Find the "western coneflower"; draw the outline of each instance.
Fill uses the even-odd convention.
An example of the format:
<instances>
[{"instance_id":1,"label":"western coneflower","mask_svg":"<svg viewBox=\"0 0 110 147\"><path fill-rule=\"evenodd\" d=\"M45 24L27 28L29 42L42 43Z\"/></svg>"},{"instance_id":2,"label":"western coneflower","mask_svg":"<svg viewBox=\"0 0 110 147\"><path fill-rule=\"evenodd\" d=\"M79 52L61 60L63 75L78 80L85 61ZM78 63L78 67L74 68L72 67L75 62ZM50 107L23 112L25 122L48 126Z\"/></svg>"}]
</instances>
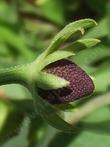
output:
<instances>
[{"instance_id":1,"label":"western coneflower","mask_svg":"<svg viewBox=\"0 0 110 147\"><path fill-rule=\"evenodd\" d=\"M72 62L66 59L61 59L63 60L60 60L50 64L46 67L45 66L45 71L48 73L50 73L60 77L70 82L68 86L66 87L61 88L54 90L44 90L40 88L38 91L40 96L43 98L46 98L50 103L57 104L69 102L71 102L75 100L89 95L93 92L94 88L94 85L92 80L86 72L79 67L79 66Z\"/></svg>"}]
</instances>

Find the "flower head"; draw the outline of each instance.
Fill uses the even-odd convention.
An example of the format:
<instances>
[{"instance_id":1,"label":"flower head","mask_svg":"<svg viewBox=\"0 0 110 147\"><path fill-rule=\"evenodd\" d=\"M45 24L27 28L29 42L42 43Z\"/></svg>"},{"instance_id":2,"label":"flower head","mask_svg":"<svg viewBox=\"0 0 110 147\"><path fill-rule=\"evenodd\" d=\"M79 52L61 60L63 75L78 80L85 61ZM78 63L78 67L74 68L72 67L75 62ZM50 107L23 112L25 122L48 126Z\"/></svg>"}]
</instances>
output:
<instances>
[{"instance_id":1,"label":"flower head","mask_svg":"<svg viewBox=\"0 0 110 147\"><path fill-rule=\"evenodd\" d=\"M94 89L94 85L92 80L86 72L79 67L79 66L72 62L66 59L61 59L63 60L60 60L50 64L46 67L45 66L45 71L48 73L50 73L60 77L70 82L70 84L66 87L61 88L54 90L46 90L40 89L38 90L39 94L42 98L46 98L50 103L57 104L69 102L71 102L77 99L79 99L86 96L90 95L93 91Z\"/></svg>"}]
</instances>

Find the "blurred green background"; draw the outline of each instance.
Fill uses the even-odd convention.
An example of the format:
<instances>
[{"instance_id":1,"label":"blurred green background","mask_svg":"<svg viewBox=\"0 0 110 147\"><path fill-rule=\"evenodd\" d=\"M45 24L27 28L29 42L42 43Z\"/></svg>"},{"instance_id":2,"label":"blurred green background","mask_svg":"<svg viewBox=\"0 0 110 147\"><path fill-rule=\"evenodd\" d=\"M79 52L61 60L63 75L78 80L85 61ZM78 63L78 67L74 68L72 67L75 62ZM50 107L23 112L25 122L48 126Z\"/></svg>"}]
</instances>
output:
<instances>
[{"instance_id":1,"label":"blurred green background","mask_svg":"<svg viewBox=\"0 0 110 147\"><path fill-rule=\"evenodd\" d=\"M5 68L16 65L27 63L33 61L43 50L47 48L50 42L55 35L67 24L76 20L84 18L93 18L98 22L98 26L94 28L87 31L83 38L93 37L101 40L101 43L95 47L82 51L73 58L73 60L90 74L94 76L96 79L97 88L95 94L91 98L95 95L100 95L106 93L110 90L110 4L109 0L0 0L0 68ZM1 86L0 89L0 147L74 147L72 146L81 147L94 147L98 146L103 147L110 147L110 108L107 106L97 111L85 120L89 124L86 126L80 126L71 134L62 133L48 125L47 123L38 116L34 114L34 110L31 96L29 92L23 86L17 85L11 84L13 85Z\"/></svg>"}]
</instances>

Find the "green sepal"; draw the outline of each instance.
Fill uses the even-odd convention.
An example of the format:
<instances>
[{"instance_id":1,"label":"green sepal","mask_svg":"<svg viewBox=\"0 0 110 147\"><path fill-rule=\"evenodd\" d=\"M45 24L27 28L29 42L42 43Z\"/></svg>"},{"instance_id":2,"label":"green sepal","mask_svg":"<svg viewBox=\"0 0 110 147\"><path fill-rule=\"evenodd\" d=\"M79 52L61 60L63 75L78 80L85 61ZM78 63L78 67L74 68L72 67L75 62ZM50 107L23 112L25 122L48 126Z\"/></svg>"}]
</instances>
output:
<instances>
[{"instance_id":1,"label":"green sepal","mask_svg":"<svg viewBox=\"0 0 110 147\"><path fill-rule=\"evenodd\" d=\"M52 63L59 60L70 57L74 56L75 54L76 53L84 49L89 48L93 46L94 46L100 42L100 40L92 38L88 39L83 39L76 41L64 48L56 51L51 54L50 54L45 58L43 62L42 67L43 68L51 63Z\"/></svg>"},{"instance_id":2,"label":"green sepal","mask_svg":"<svg viewBox=\"0 0 110 147\"><path fill-rule=\"evenodd\" d=\"M98 24L92 19L83 19L81 20L80 20L73 22L68 25L56 35L47 49L45 53L46 55L51 53L55 51L67 40L75 34L80 32L83 36L84 32L84 29L95 26Z\"/></svg>"},{"instance_id":3,"label":"green sepal","mask_svg":"<svg viewBox=\"0 0 110 147\"><path fill-rule=\"evenodd\" d=\"M67 81L64 79L59 77L52 74L51 74L44 72L41 71L41 73L40 71L36 79L37 87L47 90L52 89L56 89L60 88L65 87L68 85L69 85L69 81Z\"/></svg>"},{"instance_id":4,"label":"green sepal","mask_svg":"<svg viewBox=\"0 0 110 147\"><path fill-rule=\"evenodd\" d=\"M81 39L76 41L64 48L63 49L63 50L68 51L75 53L76 53L87 48L93 47L94 46L99 43L100 43L100 40L92 38L88 38L90 39Z\"/></svg>"},{"instance_id":5,"label":"green sepal","mask_svg":"<svg viewBox=\"0 0 110 147\"><path fill-rule=\"evenodd\" d=\"M74 54L74 53L68 50L59 50L57 51L56 51L51 54L50 54L44 59L42 68L43 68L51 63L52 63L59 60L70 57L76 54Z\"/></svg>"}]
</instances>

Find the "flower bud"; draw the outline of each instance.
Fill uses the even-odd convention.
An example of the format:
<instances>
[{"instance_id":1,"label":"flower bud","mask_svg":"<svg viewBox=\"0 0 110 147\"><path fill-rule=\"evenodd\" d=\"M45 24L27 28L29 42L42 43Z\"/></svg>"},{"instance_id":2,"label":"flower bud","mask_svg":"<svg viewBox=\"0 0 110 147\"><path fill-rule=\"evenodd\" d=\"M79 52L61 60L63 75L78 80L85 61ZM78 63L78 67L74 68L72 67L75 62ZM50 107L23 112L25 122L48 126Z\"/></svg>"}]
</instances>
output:
<instances>
[{"instance_id":1,"label":"flower bud","mask_svg":"<svg viewBox=\"0 0 110 147\"><path fill-rule=\"evenodd\" d=\"M68 102L71 102L81 98L89 95L93 92L94 88L94 85L92 80L86 72L79 67L79 66L72 62L66 59L62 59L62 60L57 61L48 65L44 70L48 73L50 73L60 77L70 82L70 84L66 87L61 88L54 90L48 90L38 89L38 92L41 97L49 101L50 103L55 104L60 104Z\"/></svg>"}]
</instances>

